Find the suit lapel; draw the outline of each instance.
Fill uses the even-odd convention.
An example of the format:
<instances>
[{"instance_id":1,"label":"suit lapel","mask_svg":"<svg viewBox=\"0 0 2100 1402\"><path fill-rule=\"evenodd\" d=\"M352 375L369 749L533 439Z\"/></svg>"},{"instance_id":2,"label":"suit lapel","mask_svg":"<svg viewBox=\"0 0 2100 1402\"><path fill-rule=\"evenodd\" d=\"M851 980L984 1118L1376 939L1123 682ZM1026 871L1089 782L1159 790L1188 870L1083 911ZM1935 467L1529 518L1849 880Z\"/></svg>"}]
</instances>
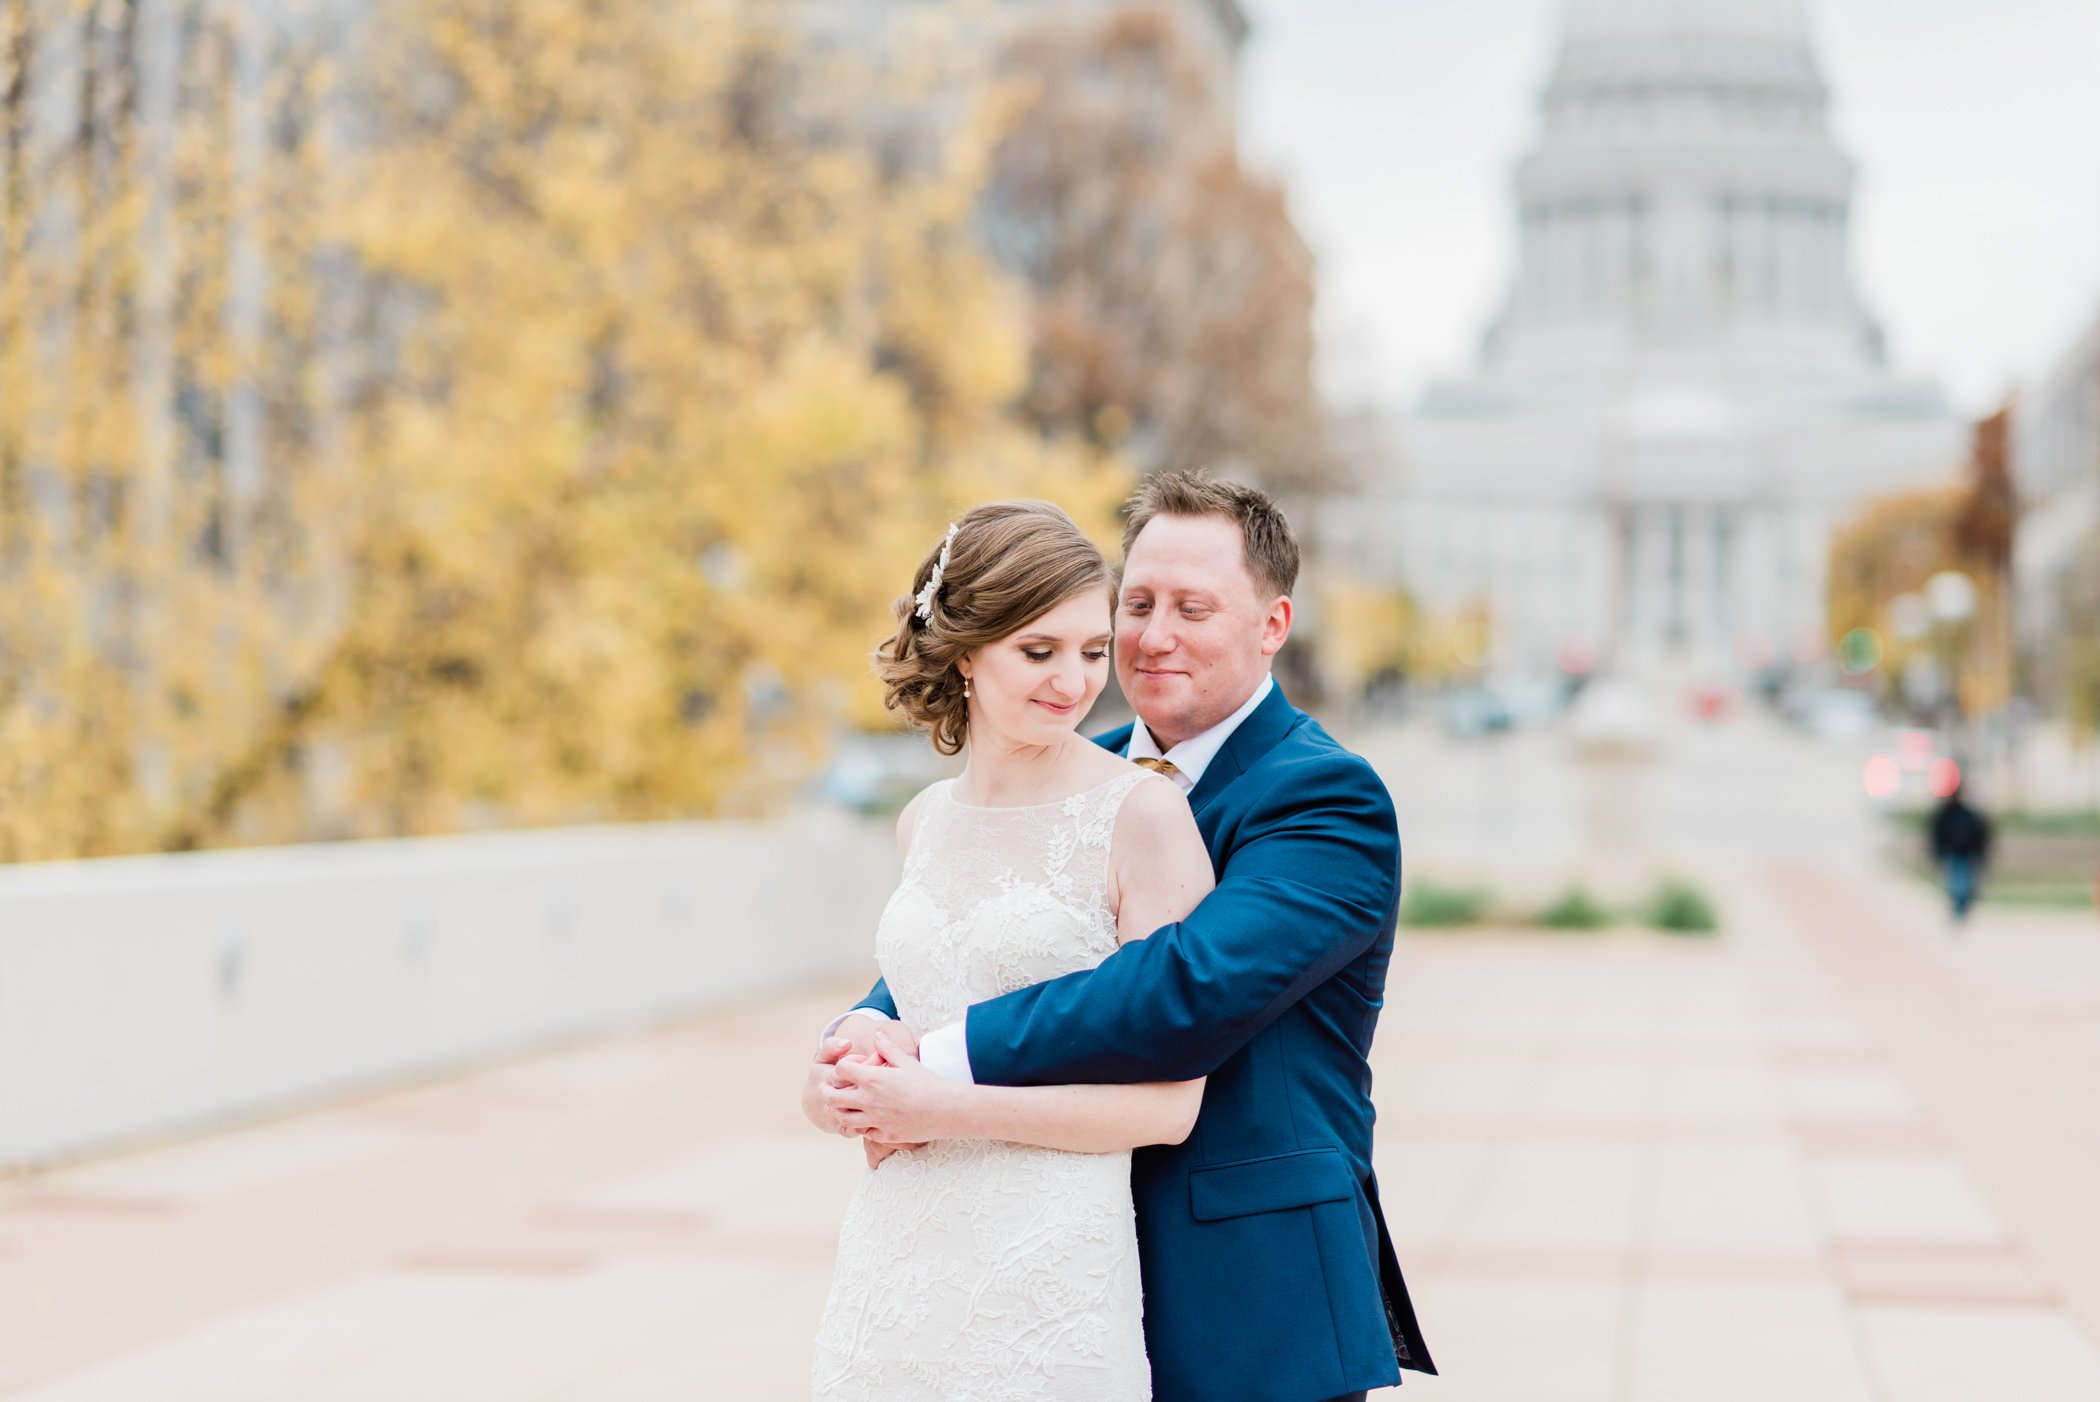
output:
<instances>
[{"instance_id":1,"label":"suit lapel","mask_svg":"<svg viewBox=\"0 0 2100 1402\"><path fill-rule=\"evenodd\" d=\"M1281 686L1276 684L1261 705L1234 731L1204 772L1202 780L1189 795L1191 809L1199 818L1226 788L1287 735L1300 715L1284 696ZM1114 754L1126 753L1135 724L1116 727L1092 738L1095 743Z\"/></svg>"},{"instance_id":2,"label":"suit lapel","mask_svg":"<svg viewBox=\"0 0 2100 1402\"><path fill-rule=\"evenodd\" d=\"M1287 700L1280 685L1273 685L1268 697L1234 731L1206 769L1201 780L1190 794L1191 808L1198 817L1239 777L1288 734L1300 714Z\"/></svg>"}]
</instances>

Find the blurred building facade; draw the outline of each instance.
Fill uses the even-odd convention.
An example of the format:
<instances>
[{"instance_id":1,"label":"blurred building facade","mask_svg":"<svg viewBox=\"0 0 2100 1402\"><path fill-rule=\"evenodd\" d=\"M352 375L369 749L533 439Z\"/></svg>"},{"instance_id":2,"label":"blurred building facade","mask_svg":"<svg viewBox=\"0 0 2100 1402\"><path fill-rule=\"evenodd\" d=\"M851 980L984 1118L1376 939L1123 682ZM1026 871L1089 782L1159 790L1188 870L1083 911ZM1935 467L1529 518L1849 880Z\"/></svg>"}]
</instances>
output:
<instances>
[{"instance_id":1,"label":"blurred building facade","mask_svg":"<svg viewBox=\"0 0 2100 1402\"><path fill-rule=\"evenodd\" d=\"M1541 110L1541 136L1514 172L1520 231L1518 269L1471 378L1432 385L1404 429L1398 490L1367 529L1384 535L1409 588L1434 613L1484 610L1494 631L1494 669L1539 673L1570 657L1636 676L1673 668L1715 677L1748 672L1821 647L1827 546L1835 524L1865 498L1946 475L1962 457L1961 430L1936 385L1897 374L1849 272L1849 208L1855 170L1826 127L1827 96L1801 0L1570 0Z\"/></svg>"},{"instance_id":2,"label":"blurred building facade","mask_svg":"<svg viewBox=\"0 0 2100 1402\"><path fill-rule=\"evenodd\" d=\"M918 103L900 104L910 85L887 85L881 100L894 113L904 104L918 117L932 110L947 122L967 116L967 102L1018 36L1050 27L1078 28L1094 25L1117 12L1145 9L1167 16L1205 70L1217 99L1210 115L1230 133L1236 130L1236 94L1240 56L1251 26L1236 0L795 0L781 12L790 16L802 36L820 46L847 50L863 60L877 56L890 70L907 72L919 80Z\"/></svg>"},{"instance_id":3,"label":"blurred building facade","mask_svg":"<svg viewBox=\"0 0 2100 1402\"><path fill-rule=\"evenodd\" d=\"M2100 720L2093 668L2095 607L2100 605L2100 317L2095 320L2048 374L2024 394L2016 412L2013 471L2019 511L2019 529L2012 561L2019 646L2025 658L2029 689L2052 712L2065 702L2081 722Z\"/></svg>"}]
</instances>

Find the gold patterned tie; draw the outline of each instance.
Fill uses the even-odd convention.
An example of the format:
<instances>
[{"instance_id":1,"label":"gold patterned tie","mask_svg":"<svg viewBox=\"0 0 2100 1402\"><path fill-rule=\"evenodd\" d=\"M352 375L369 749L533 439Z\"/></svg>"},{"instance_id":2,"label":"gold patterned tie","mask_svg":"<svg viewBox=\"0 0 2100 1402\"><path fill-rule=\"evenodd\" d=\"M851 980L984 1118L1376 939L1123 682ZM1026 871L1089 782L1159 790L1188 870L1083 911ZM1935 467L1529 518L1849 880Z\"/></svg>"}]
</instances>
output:
<instances>
[{"instance_id":1,"label":"gold patterned tie","mask_svg":"<svg viewBox=\"0 0 2100 1402\"><path fill-rule=\"evenodd\" d=\"M1150 757L1140 757L1133 760L1135 764L1172 779L1182 773L1175 765L1165 759Z\"/></svg>"}]
</instances>

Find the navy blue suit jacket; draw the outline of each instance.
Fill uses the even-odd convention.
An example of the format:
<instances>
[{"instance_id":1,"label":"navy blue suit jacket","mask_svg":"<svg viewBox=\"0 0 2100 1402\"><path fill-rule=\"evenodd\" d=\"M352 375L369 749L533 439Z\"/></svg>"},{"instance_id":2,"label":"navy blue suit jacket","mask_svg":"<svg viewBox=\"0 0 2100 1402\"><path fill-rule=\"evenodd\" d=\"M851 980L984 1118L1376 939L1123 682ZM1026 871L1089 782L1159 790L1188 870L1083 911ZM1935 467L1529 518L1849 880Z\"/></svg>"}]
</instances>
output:
<instances>
[{"instance_id":1,"label":"navy blue suit jacket","mask_svg":"<svg viewBox=\"0 0 2100 1402\"><path fill-rule=\"evenodd\" d=\"M973 1075L984 1084L1140 1083L1209 1077L1197 1126L1183 1145L1142 1148L1133 1155L1133 1183L1144 1284L1146 1333L1157 1402L1313 1402L1399 1382L1399 1367L1433 1373L1382 1218L1372 1166L1371 1046L1393 941L1401 879L1395 808L1377 774L1275 690L1232 734L1189 797L1219 884L1188 918L1122 948L1094 969L1045 982L970 1008L966 1032ZM896 1014L881 982L862 1004ZM1127 726L1097 738L1121 753L1131 731Z\"/></svg>"}]
</instances>

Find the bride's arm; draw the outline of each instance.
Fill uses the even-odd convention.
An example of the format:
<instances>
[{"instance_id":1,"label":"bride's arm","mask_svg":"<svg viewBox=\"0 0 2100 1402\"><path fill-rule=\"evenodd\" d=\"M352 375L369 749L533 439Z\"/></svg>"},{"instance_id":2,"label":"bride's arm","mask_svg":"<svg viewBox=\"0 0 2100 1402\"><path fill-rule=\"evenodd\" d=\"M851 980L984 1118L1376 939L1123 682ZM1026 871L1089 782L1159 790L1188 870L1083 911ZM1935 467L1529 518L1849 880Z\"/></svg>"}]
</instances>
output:
<instances>
[{"instance_id":1,"label":"bride's arm","mask_svg":"<svg viewBox=\"0 0 2100 1402\"><path fill-rule=\"evenodd\" d=\"M1076 1085L1024 1088L964 1085L944 1080L878 1033L879 1060L844 1059L835 1069L844 1086L827 1090L824 1097L842 1125L886 1143L917 1144L936 1139L988 1139L1084 1153L1105 1153L1154 1144L1179 1144L1189 1135L1200 1108L1203 1081L1141 1085Z\"/></svg>"},{"instance_id":2,"label":"bride's arm","mask_svg":"<svg viewBox=\"0 0 2100 1402\"><path fill-rule=\"evenodd\" d=\"M990 1139L1077 1152L1109 1152L1155 1144L1178 1144L1188 1136L1200 1109L1204 1081L1148 1084L1017 1087L959 1085L946 1081L919 1065L905 1049L878 1043L881 1059L841 1061L835 1073L845 1084L826 1093L829 1107L842 1125L891 1143L916 1143L938 1138ZM1167 780L1150 778L1131 792L1119 813L1110 856L1110 895L1122 943L1183 919L1210 890L1215 878L1184 796Z\"/></svg>"},{"instance_id":3,"label":"bride's arm","mask_svg":"<svg viewBox=\"0 0 2100 1402\"><path fill-rule=\"evenodd\" d=\"M850 1055L865 1059L873 1054L873 1037L877 1030L885 1030L893 1039L905 1042L907 1051L915 1051L917 1038L912 1029L890 1018L863 1016L866 1006L848 1014L836 1023L833 1034L824 1038L805 1075L801 1098L802 1111L815 1127L827 1133L845 1135L850 1133L826 1108L822 1094L826 1086L836 1084L833 1068L839 1060ZM928 790L923 790L907 803L896 822L895 837L901 859L908 859L917 816ZM884 990L886 985L879 983L870 995ZM871 1152L871 1165L879 1159Z\"/></svg>"},{"instance_id":4,"label":"bride's arm","mask_svg":"<svg viewBox=\"0 0 2100 1402\"><path fill-rule=\"evenodd\" d=\"M1109 900L1117 918L1119 945L1141 940L1154 931L1185 918L1215 886L1212 864L1184 795L1172 781L1153 774L1132 789L1119 812L1111 846Z\"/></svg>"}]
</instances>

